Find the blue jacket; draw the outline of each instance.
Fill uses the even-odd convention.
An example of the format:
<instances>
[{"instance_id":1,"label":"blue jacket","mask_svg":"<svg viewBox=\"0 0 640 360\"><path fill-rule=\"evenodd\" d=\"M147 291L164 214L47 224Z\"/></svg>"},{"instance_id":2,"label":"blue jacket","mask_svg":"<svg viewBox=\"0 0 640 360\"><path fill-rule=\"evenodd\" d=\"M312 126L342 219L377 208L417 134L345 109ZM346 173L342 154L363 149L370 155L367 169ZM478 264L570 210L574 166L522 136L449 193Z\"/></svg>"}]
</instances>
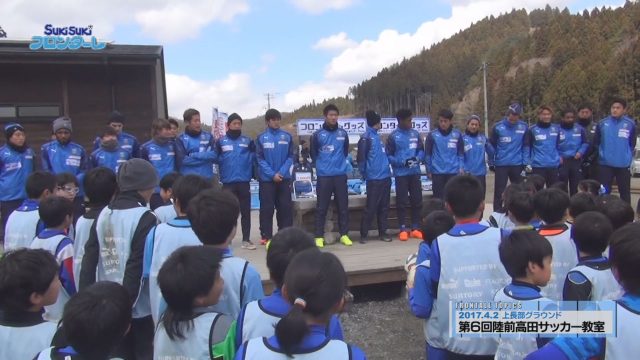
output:
<instances>
[{"instance_id":1,"label":"blue jacket","mask_svg":"<svg viewBox=\"0 0 640 360\"><path fill-rule=\"evenodd\" d=\"M116 173L120 165L130 159L131 153L121 148L111 151L105 149L101 147L93 152L90 156L90 168L101 167L105 167L110 169Z\"/></svg>"},{"instance_id":2,"label":"blue jacket","mask_svg":"<svg viewBox=\"0 0 640 360\"><path fill-rule=\"evenodd\" d=\"M525 149L523 148L525 136L527 131L527 124L520 119L516 124L512 124L505 118L494 125L491 133L490 142L493 146L495 150L495 166L516 166L525 164Z\"/></svg>"},{"instance_id":3,"label":"blue jacket","mask_svg":"<svg viewBox=\"0 0 640 360\"><path fill-rule=\"evenodd\" d=\"M411 129L406 130L398 128L387 137L386 150L389 162L392 167L394 176L399 176L420 175L421 171L419 166L415 166L410 168L405 166L406 160L415 157L418 161L422 161L424 157L424 147L418 131Z\"/></svg>"},{"instance_id":4,"label":"blue jacket","mask_svg":"<svg viewBox=\"0 0 640 360\"><path fill-rule=\"evenodd\" d=\"M328 129L325 123L321 129L317 130L312 136L310 143L310 154L316 167L317 176L337 176L346 174L346 160L349 150L349 139L346 131L338 127L334 129Z\"/></svg>"},{"instance_id":5,"label":"blue jacket","mask_svg":"<svg viewBox=\"0 0 640 360\"><path fill-rule=\"evenodd\" d=\"M574 158L579 152L582 158L588 150L589 146L585 129L581 126L577 124L573 124L572 128L565 128L561 125L559 128L559 137L558 150L562 158Z\"/></svg>"},{"instance_id":6,"label":"blue jacket","mask_svg":"<svg viewBox=\"0 0 640 360\"><path fill-rule=\"evenodd\" d=\"M82 187L84 175L88 167L88 158L83 147L77 143L71 142L65 145L60 144L56 139L50 142L43 144L41 148L42 169L56 174L66 172L75 175L80 186L80 191L77 196L81 198L84 194Z\"/></svg>"},{"instance_id":7,"label":"blue jacket","mask_svg":"<svg viewBox=\"0 0 640 360\"><path fill-rule=\"evenodd\" d=\"M463 135L464 147L464 170L465 172L475 176L484 176L487 172L487 162L485 159L485 152L489 165L492 166L494 160L495 150L486 137L482 134L477 133L475 134L471 134L467 132Z\"/></svg>"},{"instance_id":8,"label":"blue jacket","mask_svg":"<svg viewBox=\"0 0 640 360\"><path fill-rule=\"evenodd\" d=\"M17 151L9 145L0 146L0 190L0 201L6 201L27 199L26 188L25 189L27 177L34 171L34 153L32 149L28 147L22 152Z\"/></svg>"},{"instance_id":9,"label":"blue jacket","mask_svg":"<svg viewBox=\"0 0 640 360\"><path fill-rule=\"evenodd\" d=\"M192 136L185 132L179 135L175 141L176 159L176 164L179 171L182 175L190 174L194 174L202 176L207 179L212 179L214 174L213 169L213 164L217 155L213 152L214 142L212 134L202 131L196 136Z\"/></svg>"},{"instance_id":10,"label":"blue jacket","mask_svg":"<svg viewBox=\"0 0 640 360\"><path fill-rule=\"evenodd\" d=\"M255 144L249 137L242 135L235 138L225 135L217 141L214 148L219 166L220 180L223 184L238 182L248 182L252 179L255 157Z\"/></svg>"},{"instance_id":11,"label":"blue jacket","mask_svg":"<svg viewBox=\"0 0 640 360\"><path fill-rule=\"evenodd\" d=\"M430 132L427 136L425 144L425 161L428 171L433 174L457 174L464 168L464 143L460 131L452 127L448 130L444 131L439 128Z\"/></svg>"},{"instance_id":12,"label":"blue jacket","mask_svg":"<svg viewBox=\"0 0 640 360\"><path fill-rule=\"evenodd\" d=\"M633 158L633 153L636 143L636 127L634 122L631 118L624 116L618 119L609 116L601 121L596 128L596 133L594 139L594 146L598 148L599 158L599 164L612 167L625 168L629 167Z\"/></svg>"},{"instance_id":13,"label":"blue jacket","mask_svg":"<svg viewBox=\"0 0 640 360\"><path fill-rule=\"evenodd\" d=\"M132 158L136 158L140 157L140 147L136 137L130 134L125 132L121 132L117 137L118 142L121 148L129 152ZM94 141L93 146L93 151L94 151L100 148L101 141L101 137L98 136Z\"/></svg>"},{"instance_id":14,"label":"blue jacket","mask_svg":"<svg viewBox=\"0 0 640 360\"><path fill-rule=\"evenodd\" d=\"M530 128L527 134L523 148L525 149L525 164L530 165L535 168L547 168L558 167L560 164L560 158L558 149L559 137L559 125L551 123L547 126L538 123Z\"/></svg>"},{"instance_id":15,"label":"blue jacket","mask_svg":"<svg viewBox=\"0 0 640 360\"><path fill-rule=\"evenodd\" d=\"M176 160L175 145L172 141L162 144L157 143L152 139L141 146L140 151L140 157L153 165L157 172L160 179L170 173L176 171ZM159 186L156 191L159 192Z\"/></svg>"},{"instance_id":16,"label":"blue jacket","mask_svg":"<svg viewBox=\"0 0 640 360\"><path fill-rule=\"evenodd\" d=\"M284 130L268 128L258 136L255 142L256 154L259 170L259 180L265 182L273 182L273 177L278 173L285 179L291 179L291 173L290 169L293 164L293 160L295 155L295 149L292 136Z\"/></svg>"},{"instance_id":17,"label":"blue jacket","mask_svg":"<svg viewBox=\"0 0 640 360\"><path fill-rule=\"evenodd\" d=\"M368 126L366 131L361 137L358 143L358 148L357 161L360 172L365 180L380 180L390 178L391 174L388 158L383 144L377 130Z\"/></svg>"}]
</instances>

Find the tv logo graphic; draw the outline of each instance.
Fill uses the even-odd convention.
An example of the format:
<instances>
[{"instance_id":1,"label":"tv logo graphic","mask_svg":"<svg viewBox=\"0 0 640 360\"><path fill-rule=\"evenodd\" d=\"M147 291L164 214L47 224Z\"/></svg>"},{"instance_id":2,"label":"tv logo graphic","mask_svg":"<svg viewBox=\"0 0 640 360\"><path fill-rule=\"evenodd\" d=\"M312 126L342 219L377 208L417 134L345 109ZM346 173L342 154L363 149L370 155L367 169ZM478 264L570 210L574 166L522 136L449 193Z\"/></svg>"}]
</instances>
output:
<instances>
[{"instance_id":1,"label":"tv logo graphic","mask_svg":"<svg viewBox=\"0 0 640 360\"><path fill-rule=\"evenodd\" d=\"M32 51L41 49L50 50L77 50L81 48L95 50L103 50L106 46L106 42L99 42L95 36L92 36L93 26L89 25L85 27L78 27L74 26L64 27L55 27L50 24L44 25L44 36L33 36L32 41L29 47ZM84 40L89 36L92 38Z\"/></svg>"},{"instance_id":2,"label":"tv logo graphic","mask_svg":"<svg viewBox=\"0 0 640 360\"><path fill-rule=\"evenodd\" d=\"M0 38L7 38L7 34L0 25Z\"/></svg>"}]
</instances>

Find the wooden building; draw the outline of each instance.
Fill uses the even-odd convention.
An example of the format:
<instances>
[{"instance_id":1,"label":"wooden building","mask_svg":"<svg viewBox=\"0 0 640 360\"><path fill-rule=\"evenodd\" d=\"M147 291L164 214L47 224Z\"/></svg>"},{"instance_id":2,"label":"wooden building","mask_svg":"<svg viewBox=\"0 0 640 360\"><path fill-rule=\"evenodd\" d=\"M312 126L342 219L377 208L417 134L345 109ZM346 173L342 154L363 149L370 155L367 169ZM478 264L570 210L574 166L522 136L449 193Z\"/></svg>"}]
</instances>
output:
<instances>
[{"instance_id":1,"label":"wooden building","mask_svg":"<svg viewBox=\"0 0 640 360\"><path fill-rule=\"evenodd\" d=\"M108 116L114 110L120 111L126 118L125 131L137 136L141 144L150 138L150 125L155 118L168 116L166 94L163 50L162 46L122 45L109 45L103 50L80 49L76 50L30 50L28 41L4 41L0 42L0 125L16 121L26 127L28 143L37 151L42 143L49 141L51 134L51 124L54 119L63 115L70 116L73 124L73 140L85 146L88 152L97 133L106 125Z\"/></svg>"}]
</instances>

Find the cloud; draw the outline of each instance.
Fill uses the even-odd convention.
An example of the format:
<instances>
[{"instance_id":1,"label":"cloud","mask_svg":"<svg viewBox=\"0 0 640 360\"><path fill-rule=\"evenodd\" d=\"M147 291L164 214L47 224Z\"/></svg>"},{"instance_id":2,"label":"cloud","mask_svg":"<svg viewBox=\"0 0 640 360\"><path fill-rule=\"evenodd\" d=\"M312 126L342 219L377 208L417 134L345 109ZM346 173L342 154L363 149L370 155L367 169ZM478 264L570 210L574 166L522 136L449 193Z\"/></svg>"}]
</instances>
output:
<instances>
[{"instance_id":1,"label":"cloud","mask_svg":"<svg viewBox=\"0 0 640 360\"><path fill-rule=\"evenodd\" d=\"M2 26L10 39L29 39L34 35L42 34L44 25L49 24L56 26L82 26L93 25L94 35L101 39L108 39L117 25L137 24L143 33L163 43L196 37L203 27L212 22L230 22L237 16L249 11L248 0L195 0L180 2L168 0L94 0L88 8L86 1L76 0L67 0L58 2L19 0L3 0L2 9L3 14L12 14L2 19Z\"/></svg>"},{"instance_id":2,"label":"cloud","mask_svg":"<svg viewBox=\"0 0 640 360\"><path fill-rule=\"evenodd\" d=\"M196 80L184 75L167 73L166 78L169 115L181 118L184 110L191 107L197 109L201 112L203 121L207 124L211 124L212 108L217 107L221 110L229 113L237 112L244 118L251 118L263 112L265 106L262 96L255 91L249 74L243 73L232 73L223 79L205 82Z\"/></svg>"},{"instance_id":3,"label":"cloud","mask_svg":"<svg viewBox=\"0 0 640 360\"><path fill-rule=\"evenodd\" d=\"M291 3L296 7L301 10L311 14L320 14L329 10L339 10L347 8L351 6L357 2L357 0L290 0Z\"/></svg>"},{"instance_id":4,"label":"cloud","mask_svg":"<svg viewBox=\"0 0 640 360\"><path fill-rule=\"evenodd\" d=\"M313 45L313 49L319 50L323 50L334 51L347 49L357 45L357 42L351 39L347 36L346 32L341 32L336 34L335 34L328 37L322 38Z\"/></svg>"}]
</instances>

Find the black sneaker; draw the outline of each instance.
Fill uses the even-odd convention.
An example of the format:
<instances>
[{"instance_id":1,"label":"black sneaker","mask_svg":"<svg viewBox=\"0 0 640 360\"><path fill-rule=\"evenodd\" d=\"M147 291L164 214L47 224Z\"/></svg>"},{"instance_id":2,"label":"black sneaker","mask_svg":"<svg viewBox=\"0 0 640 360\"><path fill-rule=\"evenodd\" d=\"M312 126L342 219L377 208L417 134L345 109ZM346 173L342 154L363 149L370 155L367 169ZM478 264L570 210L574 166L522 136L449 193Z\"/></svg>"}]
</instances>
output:
<instances>
[{"instance_id":1,"label":"black sneaker","mask_svg":"<svg viewBox=\"0 0 640 360\"><path fill-rule=\"evenodd\" d=\"M367 237L365 236L361 236L360 240L359 241L360 244L366 244L367 242Z\"/></svg>"},{"instance_id":2,"label":"black sneaker","mask_svg":"<svg viewBox=\"0 0 640 360\"><path fill-rule=\"evenodd\" d=\"M385 234L380 235L380 240L384 242L390 242L392 241L392 237L389 235L385 233Z\"/></svg>"}]
</instances>

